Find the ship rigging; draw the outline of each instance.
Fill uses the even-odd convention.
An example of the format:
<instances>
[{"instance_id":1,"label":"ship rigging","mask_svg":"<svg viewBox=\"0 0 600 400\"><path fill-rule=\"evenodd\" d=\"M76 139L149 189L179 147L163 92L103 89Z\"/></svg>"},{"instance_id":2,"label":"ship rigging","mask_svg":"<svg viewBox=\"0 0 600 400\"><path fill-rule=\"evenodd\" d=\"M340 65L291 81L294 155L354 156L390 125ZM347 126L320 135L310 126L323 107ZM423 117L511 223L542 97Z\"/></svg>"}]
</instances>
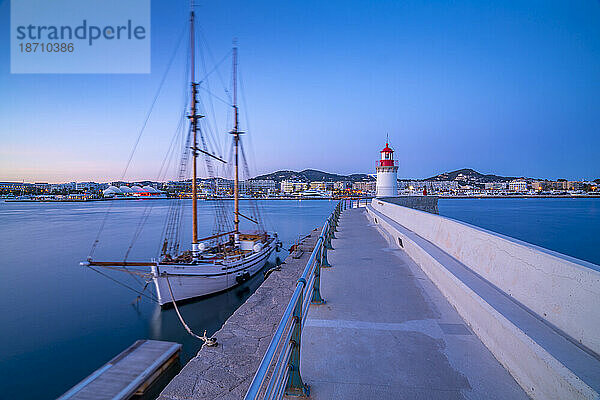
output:
<instances>
[{"instance_id":1,"label":"ship rigging","mask_svg":"<svg viewBox=\"0 0 600 400\"><path fill-rule=\"evenodd\" d=\"M192 6L189 22L190 33L189 70L190 93L189 100L189 112L186 116L188 129L178 169L177 179L183 180L187 176L189 160L191 154L192 224L191 243L189 249L181 251L180 246L183 214L182 207L183 200L172 199L167 214L162 243L158 258L150 261L127 261L133 242L122 261L95 260L93 256L98 240L93 244L88 260L80 264L94 269L103 268L126 272L132 276L147 279L143 290L152 282L156 292L157 302L162 306L173 304L178 312L176 301L191 299L224 291L245 281L262 269L270 255L281 246L277 234L264 229L256 203L249 202L250 214L245 216L240 210L240 160L248 176L248 166L241 139L238 97L238 50L235 42L232 51L232 100L230 105L233 113L233 126L229 133L232 139L233 167L233 212L229 212L227 201L223 199L212 200L215 217L213 234L199 239L198 208L199 187L198 158L203 155L207 174L214 178L211 185L216 185L219 167L230 163L209 149L209 144L201 123L205 117L200 111L199 89L203 89L201 81L196 81L196 46L195 15ZM240 230L240 217L254 225L255 229L248 231ZM139 235L147 216L146 211L133 239ZM185 322L180 318L185 327Z\"/></svg>"}]
</instances>

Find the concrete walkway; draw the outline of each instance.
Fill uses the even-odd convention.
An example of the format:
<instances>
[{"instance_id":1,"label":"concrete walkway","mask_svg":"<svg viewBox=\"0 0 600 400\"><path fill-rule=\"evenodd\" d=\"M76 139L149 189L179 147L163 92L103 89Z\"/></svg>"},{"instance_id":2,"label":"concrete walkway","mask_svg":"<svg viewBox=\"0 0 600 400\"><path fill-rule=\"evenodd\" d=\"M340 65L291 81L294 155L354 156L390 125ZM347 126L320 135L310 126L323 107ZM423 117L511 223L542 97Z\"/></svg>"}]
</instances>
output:
<instances>
[{"instance_id":1,"label":"concrete walkway","mask_svg":"<svg viewBox=\"0 0 600 400\"><path fill-rule=\"evenodd\" d=\"M322 270L321 292L327 303L319 306L311 306L302 337L301 370L303 380L311 386L311 399L527 399L525 394L514 380L470 330L457 313L415 263L398 246L391 246L377 229L370 225L363 208L343 211L336 238L332 243L335 250L327 253L333 268Z\"/></svg>"}]
</instances>

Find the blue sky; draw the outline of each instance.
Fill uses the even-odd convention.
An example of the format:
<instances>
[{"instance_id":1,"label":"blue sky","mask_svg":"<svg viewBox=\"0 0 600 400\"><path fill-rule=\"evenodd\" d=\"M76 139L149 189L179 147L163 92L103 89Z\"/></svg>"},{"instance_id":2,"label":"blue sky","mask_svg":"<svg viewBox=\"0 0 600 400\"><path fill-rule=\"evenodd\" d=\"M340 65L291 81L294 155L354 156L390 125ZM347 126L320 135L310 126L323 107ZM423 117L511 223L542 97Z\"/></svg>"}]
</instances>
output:
<instances>
[{"instance_id":1,"label":"blue sky","mask_svg":"<svg viewBox=\"0 0 600 400\"><path fill-rule=\"evenodd\" d=\"M244 91L244 123L257 174L276 170L313 168L337 173L372 172L388 132L400 164L399 177L421 178L464 167L504 175L576 179L600 178L600 1L328 1L278 2L210 1L198 2L198 22L216 61L228 53L233 36L238 38ZM187 1L152 1L152 74L142 75L89 74L11 75L9 53L9 1L0 1L0 179L33 181L112 180L120 177L154 94L187 19ZM180 52L126 178L155 178L180 112L184 56ZM219 69L228 82L229 64ZM227 127L224 120L220 123L223 133Z\"/></svg>"}]
</instances>

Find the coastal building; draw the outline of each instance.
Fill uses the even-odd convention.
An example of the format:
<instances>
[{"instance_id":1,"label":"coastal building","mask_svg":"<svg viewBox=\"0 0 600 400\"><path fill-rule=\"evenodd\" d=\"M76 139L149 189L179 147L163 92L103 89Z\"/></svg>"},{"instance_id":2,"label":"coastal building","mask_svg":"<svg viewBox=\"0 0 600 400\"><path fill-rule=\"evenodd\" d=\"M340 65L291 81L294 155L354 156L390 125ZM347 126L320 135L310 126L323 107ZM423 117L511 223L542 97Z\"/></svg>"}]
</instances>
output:
<instances>
[{"instance_id":1,"label":"coastal building","mask_svg":"<svg viewBox=\"0 0 600 400\"><path fill-rule=\"evenodd\" d=\"M127 186L132 185L132 183L123 181L113 181L111 182L110 182L109 186L116 186L114 187Z\"/></svg>"},{"instance_id":2,"label":"coastal building","mask_svg":"<svg viewBox=\"0 0 600 400\"><path fill-rule=\"evenodd\" d=\"M80 191L99 191L103 189L104 188L108 187L108 185L96 183L97 182L77 182L75 186L75 190Z\"/></svg>"},{"instance_id":3,"label":"coastal building","mask_svg":"<svg viewBox=\"0 0 600 400\"><path fill-rule=\"evenodd\" d=\"M579 187L578 182L567 182L566 180L550 181L547 180L543 181L534 181L531 185L533 190L538 191L557 191L576 190L580 190L571 188L576 186ZM573 183L575 185L569 185Z\"/></svg>"},{"instance_id":4,"label":"coastal building","mask_svg":"<svg viewBox=\"0 0 600 400\"><path fill-rule=\"evenodd\" d=\"M527 182L522 180L516 180L509 182L508 189L509 187L509 191L516 192L526 192L527 190Z\"/></svg>"},{"instance_id":5,"label":"coastal building","mask_svg":"<svg viewBox=\"0 0 600 400\"><path fill-rule=\"evenodd\" d=\"M281 192L286 194L304 191L308 189L309 185L307 182L305 182L294 180L285 180L281 182Z\"/></svg>"},{"instance_id":6,"label":"coastal building","mask_svg":"<svg viewBox=\"0 0 600 400\"><path fill-rule=\"evenodd\" d=\"M248 183L248 191L253 193L270 194L276 192L276 183L274 180L252 179L247 181Z\"/></svg>"},{"instance_id":7,"label":"coastal building","mask_svg":"<svg viewBox=\"0 0 600 400\"><path fill-rule=\"evenodd\" d=\"M459 187L459 182L451 180L435 181L428 181L406 180L398 180L398 188L402 190L404 193L417 192L422 193L425 188L430 194L455 192Z\"/></svg>"},{"instance_id":8,"label":"coastal building","mask_svg":"<svg viewBox=\"0 0 600 400\"><path fill-rule=\"evenodd\" d=\"M445 181L436 181L428 182L428 187L431 192L449 192L457 190L459 186L458 182L452 180L449 180Z\"/></svg>"},{"instance_id":9,"label":"coastal building","mask_svg":"<svg viewBox=\"0 0 600 400\"><path fill-rule=\"evenodd\" d=\"M75 182L70 182L68 183L51 184L50 187L50 192L55 193L64 193L66 194L71 192L77 190L77 183Z\"/></svg>"},{"instance_id":10,"label":"coastal building","mask_svg":"<svg viewBox=\"0 0 600 400\"><path fill-rule=\"evenodd\" d=\"M567 189L570 190L581 190L585 188L586 183L582 181L568 181L567 184Z\"/></svg>"},{"instance_id":11,"label":"coastal building","mask_svg":"<svg viewBox=\"0 0 600 400\"><path fill-rule=\"evenodd\" d=\"M375 193L376 189L376 181L361 181L359 182L354 182L352 185L352 190L356 192L362 192L360 193L370 194Z\"/></svg>"},{"instance_id":12,"label":"coastal building","mask_svg":"<svg viewBox=\"0 0 600 400\"><path fill-rule=\"evenodd\" d=\"M401 180L403 181L399 181L398 186L401 190L402 189L410 191L416 190L417 191L422 191L425 187L426 189L426 182L422 181L408 180Z\"/></svg>"},{"instance_id":13,"label":"coastal building","mask_svg":"<svg viewBox=\"0 0 600 400\"><path fill-rule=\"evenodd\" d=\"M5 193L16 191L25 191L33 186L31 183L15 182L0 182L0 192Z\"/></svg>"},{"instance_id":14,"label":"coastal building","mask_svg":"<svg viewBox=\"0 0 600 400\"><path fill-rule=\"evenodd\" d=\"M37 182L33 185L36 190L43 192L49 192L50 190L51 185L49 183L45 182Z\"/></svg>"},{"instance_id":15,"label":"coastal building","mask_svg":"<svg viewBox=\"0 0 600 400\"><path fill-rule=\"evenodd\" d=\"M560 179L555 182L553 182L553 186L554 190L568 190L568 182L564 179Z\"/></svg>"},{"instance_id":16,"label":"coastal building","mask_svg":"<svg viewBox=\"0 0 600 400\"><path fill-rule=\"evenodd\" d=\"M544 181L535 181L531 183L532 190L537 191L542 191L546 189L546 186Z\"/></svg>"},{"instance_id":17,"label":"coastal building","mask_svg":"<svg viewBox=\"0 0 600 400\"><path fill-rule=\"evenodd\" d=\"M389 147L389 143L386 143L385 148L381 152L381 158L378 162L376 168L377 173L376 190L376 197L392 197L397 196L398 191L397 186L397 174L398 168L397 163L393 158L394 151Z\"/></svg>"},{"instance_id":18,"label":"coastal building","mask_svg":"<svg viewBox=\"0 0 600 400\"><path fill-rule=\"evenodd\" d=\"M336 181L338 182L334 182L333 189L339 191L343 191L347 190L352 189L352 182L350 181Z\"/></svg>"},{"instance_id":19,"label":"coastal building","mask_svg":"<svg viewBox=\"0 0 600 400\"><path fill-rule=\"evenodd\" d=\"M118 187L112 185L103 191L103 196L107 198L119 197L124 195L123 191Z\"/></svg>"},{"instance_id":20,"label":"coastal building","mask_svg":"<svg viewBox=\"0 0 600 400\"><path fill-rule=\"evenodd\" d=\"M506 182L486 182L484 185L484 189L490 191L494 191L505 190L509 187L508 186Z\"/></svg>"},{"instance_id":21,"label":"coastal building","mask_svg":"<svg viewBox=\"0 0 600 400\"><path fill-rule=\"evenodd\" d=\"M313 181L315 182L310 182L309 187L309 188L313 190L324 191L332 191L334 188L334 182L318 181Z\"/></svg>"},{"instance_id":22,"label":"coastal building","mask_svg":"<svg viewBox=\"0 0 600 400\"><path fill-rule=\"evenodd\" d=\"M217 195L229 195L233 193L233 181L231 180L218 177L213 179L214 185L215 190ZM242 192L241 188L240 187L240 192ZM244 186L245 188L245 183Z\"/></svg>"},{"instance_id":23,"label":"coastal building","mask_svg":"<svg viewBox=\"0 0 600 400\"><path fill-rule=\"evenodd\" d=\"M191 182L181 181L169 181L164 185L164 189L170 192L179 192L190 191L191 189Z\"/></svg>"}]
</instances>

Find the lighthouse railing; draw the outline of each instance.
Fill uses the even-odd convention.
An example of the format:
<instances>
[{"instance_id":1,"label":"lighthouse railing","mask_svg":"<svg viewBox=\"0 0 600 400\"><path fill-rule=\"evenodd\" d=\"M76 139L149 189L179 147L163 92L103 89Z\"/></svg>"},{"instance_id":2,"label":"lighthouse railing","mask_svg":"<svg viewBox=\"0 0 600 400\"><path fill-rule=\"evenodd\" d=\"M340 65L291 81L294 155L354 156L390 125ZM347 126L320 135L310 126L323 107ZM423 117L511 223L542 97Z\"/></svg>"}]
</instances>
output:
<instances>
[{"instance_id":1,"label":"lighthouse railing","mask_svg":"<svg viewBox=\"0 0 600 400\"><path fill-rule=\"evenodd\" d=\"M375 163L376 168L377 167L384 166L394 166L398 167L399 165L397 160L377 160Z\"/></svg>"}]
</instances>

